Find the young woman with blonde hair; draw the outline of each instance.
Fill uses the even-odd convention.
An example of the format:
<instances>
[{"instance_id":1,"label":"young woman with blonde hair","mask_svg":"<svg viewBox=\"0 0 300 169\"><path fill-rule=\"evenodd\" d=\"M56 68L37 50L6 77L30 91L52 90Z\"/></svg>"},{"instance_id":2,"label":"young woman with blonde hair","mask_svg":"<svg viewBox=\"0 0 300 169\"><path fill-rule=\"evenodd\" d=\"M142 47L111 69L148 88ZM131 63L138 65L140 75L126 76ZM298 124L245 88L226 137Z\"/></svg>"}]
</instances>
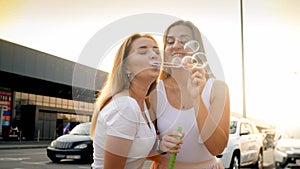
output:
<instances>
[{"instance_id":1,"label":"young woman with blonde hair","mask_svg":"<svg viewBox=\"0 0 300 169\"><path fill-rule=\"evenodd\" d=\"M156 140L156 130L150 118L145 101L146 96L148 95L150 86L158 77L160 70L159 66L149 64L154 61L160 61L161 59L157 44L154 38L150 35L135 34L125 39L116 54L112 70L96 102L97 107L93 115L90 133L93 140L94 152L94 161L91 168L98 169L117 169L121 168L134 169L142 169L145 160L151 153Z\"/></svg>"}]
</instances>

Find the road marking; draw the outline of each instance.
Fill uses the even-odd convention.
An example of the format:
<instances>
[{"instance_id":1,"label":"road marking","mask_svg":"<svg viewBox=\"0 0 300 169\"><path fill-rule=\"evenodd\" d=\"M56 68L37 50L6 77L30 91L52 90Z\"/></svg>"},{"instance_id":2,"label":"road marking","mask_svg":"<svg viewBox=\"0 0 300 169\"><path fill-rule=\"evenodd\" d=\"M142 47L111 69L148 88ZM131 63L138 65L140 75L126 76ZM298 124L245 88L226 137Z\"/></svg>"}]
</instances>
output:
<instances>
[{"instance_id":1,"label":"road marking","mask_svg":"<svg viewBox=\"0 0 300 169\"><path fill-rule=\"evenodd\" d=\"M31 158L0 158L0 161L20 161L29 159Z\"/></svg>"},{"instance_id":2,"label":"road marking","mask_svg":"<svg viewBox=\"0 0 300 169\"><path fill-rule=\"evenodd\" d=\"M42 153L38 152L39 153L32 153L18 154L7 154L9 155L6 154L0 155L0 157L3 156L24 156L37 155L42 155L46 153Z\"/></svg>"},{"instance_id":3,"label":"road marking","mask_svg":"<svg viewBox=\"0 0 300 169\"><path fill-rule=\"evenodd\" d=\"M29 164L40 165L44 165L50 161L35 162L23 161L21 163L25 164Z\"/></svg>"}]
</instances>

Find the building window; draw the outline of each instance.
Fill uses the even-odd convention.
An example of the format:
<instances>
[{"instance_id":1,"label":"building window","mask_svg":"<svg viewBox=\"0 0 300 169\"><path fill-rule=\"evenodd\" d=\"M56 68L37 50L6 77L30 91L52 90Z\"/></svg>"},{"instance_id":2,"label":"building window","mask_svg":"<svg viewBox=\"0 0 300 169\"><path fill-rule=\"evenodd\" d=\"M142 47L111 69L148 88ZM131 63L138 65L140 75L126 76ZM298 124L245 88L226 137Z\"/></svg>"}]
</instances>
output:
<instances>
[{"instance_id":1,"label":"building window","mask_svg":"<svg viewBox=\"0 0 300 169\"><path fill-rule=\"evenodd\" d=\"M43 96L43 106L49 106L50 98L49 96Z\"/></svg>"},{"instance_id":2,"label":"building window","mask_svg":"<svg viewBox=\"0 0 300 169\"><path fill-rule=\"evenodd\" d=\"M70 110L70 112L80 112L84 113L84 114L88 112L91 113L94 111L94 103L83 102L81 101L71 100L53 97L40 95L30 94L29 93L15 92L14 99L14 105L20 105L18 106L25 105L35 105L49 107L57 108L62 109L66 109ZM66 120L74 120L76 116L72 116L68 114L63 114L64 118L66 118ZM86 116L80 117L79 121L89 121L91 116L87 115L89 116L84 115ZM78 121L78 117L76 117L77 119Z\"/></svg>"},{"instance_id":3,"label":"building window","mask_svg":"<svg viewBox=\"0 0 300 169\"><path fill-rule=\"evenodd\" d=\"M29 100L28 104L31 105L36 105L36 95L34 94L29 94Z\"/></svg>"},{"instance_id":4,"label":"building window","mask_svg":"<svg viewBox=\"0 0 300 169\"><path fill-rule=\"evenodd\" d=\"M19 92L15 92L15 99L21 99L21 93Z\"/></svg>"},{"instance_id":5,"label":"building window","mask_svg":"<svg viewBox=\"0 0 300 169\"><path fill-rule=\"evenodd\" d=\"M43 104L43 96L39 95L37 95L36 100L36 105L42 106Z\"/></svg>"},{"instance_id":6,"label":"building window","mask_svg":"<svg viewBox=\"0 0 300 169\"><path fill-rule=\"evenodd\" d=\"M74 110L79 110L79 102L75 100L73 100L74 106Z\"/></svg>"},{"instance_id":7,"label":"building window","mask_svg":"<svg viewBox=\"0 0 300 169\"><path fill-rule=\"evenodd\" d=\"M62 99L62 108L63 108L67 109L68 107L68 100L64 99Z\"/></svg>"},{"instance_id":8,"label":"building window","mask_svg":"<svg viewBox=\"0 0 300 169\"><path fill-rule=\"evenodd\" d=\"M96 104L92 103L89 103L89 111L93 112L94 110L94 105Z\"/></svg>"},{"instance_id":9,"label":"building window","mask_svg":"<svg viewBox=\"0 0 300 169\"><path fill-rule=\"evenodd\" d=\"M23 105L27 105L28 103L29 98L28 100L29 95L26 93L22 93L21 96L21 104Z\"/></svg>"},{"instance_id":10,"label":"building window","mask_svg":"<svg viewBox=\"0 0 300 169\"><path fill-rule=\"evenodd\" d=\"M74 106L73 103L74 105L73 100L68 100L68 109L74 109Z\"/></svg>"},{"instance_id":11,"label":"building window","mask_svg":"<svg viewBox=\"0 0 300 169\"><path fill-rule=\"evenodd\" d=\"M60 98L56 98L56 107L58 108L62 108L62 99Z\"/></svg>"},{"instance_id":12,"label":"building window","mask_svg":"<svg viewBox=\"0 0 300 169\"><path fill-rule=\"evenodd\" d=\"M56 98L54 97L50 97L50 107L56 107Z\"/></svg>"}]
</instances>

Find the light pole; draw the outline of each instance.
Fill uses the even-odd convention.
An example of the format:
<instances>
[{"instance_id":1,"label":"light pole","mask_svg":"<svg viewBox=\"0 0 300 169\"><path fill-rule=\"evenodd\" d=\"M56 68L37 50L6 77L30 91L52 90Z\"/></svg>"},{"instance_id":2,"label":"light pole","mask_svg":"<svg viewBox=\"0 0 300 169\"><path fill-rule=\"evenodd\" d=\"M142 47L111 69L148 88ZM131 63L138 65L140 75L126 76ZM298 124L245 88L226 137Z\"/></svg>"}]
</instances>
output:
<instances>
[{"instance_id":1,"label":"light pole","mask_svg":"<svg viewBox=\"0 0 300 169\"><path fill-rule=\"evenodd\" d=\"M245 75L244 58L244 40L243 33L244 35L243 30L243 3L242 1L244 0L240 0L240 6L241 22L241 44L242 60L242 83L243 97L242 95L243 99L243 117L245 118L247 117L246 112L246 99L245 82Z\"/></svg>"}]
</instances>

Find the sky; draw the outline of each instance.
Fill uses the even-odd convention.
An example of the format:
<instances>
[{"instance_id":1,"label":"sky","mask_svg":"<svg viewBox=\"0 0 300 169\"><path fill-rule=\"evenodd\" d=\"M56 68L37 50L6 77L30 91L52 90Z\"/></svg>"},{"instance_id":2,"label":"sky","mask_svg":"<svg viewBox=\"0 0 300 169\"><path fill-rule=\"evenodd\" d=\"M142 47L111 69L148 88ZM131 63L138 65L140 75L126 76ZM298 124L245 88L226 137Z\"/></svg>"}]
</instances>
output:
<instances>
[{"instance_id":1,"label":"sky","mask_svg":"<svg viewBox=\"0 0 300 169\"><path fill-rule=\"evenodd\" d=\"M172 16L191 21L198 27L219 59L224 75L224 79L229 86L231 99L231 112L243 114L242 69L241 17L240 1L236 0L187 0L183 1L175 0L171 1L147 0L143 1L133 0L122 1L116 0L88 0L84 1L76 0L54 0L50 1L30 0L0 0L0 39L6 40L69 60L80 63L80 58L86 46L97 33L123 18L146 13L155 13ZM299 47L300 41L300 0L243 0L244 65L246 100L246 116L258 119L282 127L296 123L300 108L300 87ZM110 53L114 53L114 48L119 44L114 44L108 52L107 56L96 67L109 72L112 62ZM213 70L220 68L212 64Z\"/></svg>"}]
</instances>

